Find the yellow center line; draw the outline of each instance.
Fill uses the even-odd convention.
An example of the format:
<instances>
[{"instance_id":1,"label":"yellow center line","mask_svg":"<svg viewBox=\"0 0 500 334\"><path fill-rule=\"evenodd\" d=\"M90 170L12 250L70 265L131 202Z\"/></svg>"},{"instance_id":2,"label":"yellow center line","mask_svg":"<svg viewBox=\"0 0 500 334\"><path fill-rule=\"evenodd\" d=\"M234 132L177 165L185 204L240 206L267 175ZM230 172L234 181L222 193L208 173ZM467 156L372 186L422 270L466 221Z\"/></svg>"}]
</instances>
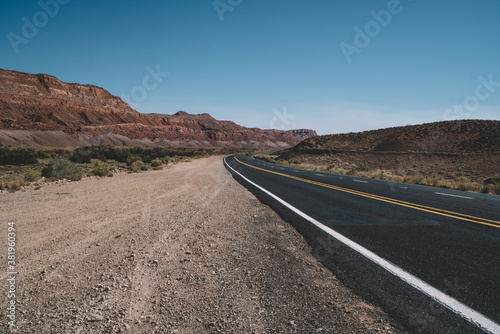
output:
<instances>
[{"instance_id":1,"label":"yellow center line","mask_svg":"<svg viewBox=\"0 0 500 334\"><path fill-rule=\"evenodd\" d=\"M430 213L453 218L489 226L500 228L500 221L497 221L473 216L455 212L417 204L381 196L332 185L282 173L273 171L258 167L242 162L235 156L235 160L242 164L255 169L274 174L323 187L356 195L381 201Z\"/></svg>"}]
</instances>

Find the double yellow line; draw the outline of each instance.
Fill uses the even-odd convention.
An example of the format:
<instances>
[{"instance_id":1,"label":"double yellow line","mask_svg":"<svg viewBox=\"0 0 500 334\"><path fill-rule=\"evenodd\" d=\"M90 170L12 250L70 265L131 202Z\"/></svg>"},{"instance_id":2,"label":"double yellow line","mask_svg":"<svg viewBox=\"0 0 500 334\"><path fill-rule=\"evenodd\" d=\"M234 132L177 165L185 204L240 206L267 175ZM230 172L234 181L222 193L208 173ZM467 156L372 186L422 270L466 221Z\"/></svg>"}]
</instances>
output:
<instances>
[{"instance_id":1,"label":"double yellow line","mask_svg":"<svg viewBox=\"0 0 500 334\"><path fill-rule=\"evenodd\" d=\"M339 191L377 200L426 212L470 222L500 228L500 221L497 221L473 216L450 211L417 204L390 198L372 194L350 189L336 186L303 178L285 174L250 165L241 161L235 156L235 160L244 165L255 169L274 174L293 179L303 182Z\"/></svg>"}]
</instances>

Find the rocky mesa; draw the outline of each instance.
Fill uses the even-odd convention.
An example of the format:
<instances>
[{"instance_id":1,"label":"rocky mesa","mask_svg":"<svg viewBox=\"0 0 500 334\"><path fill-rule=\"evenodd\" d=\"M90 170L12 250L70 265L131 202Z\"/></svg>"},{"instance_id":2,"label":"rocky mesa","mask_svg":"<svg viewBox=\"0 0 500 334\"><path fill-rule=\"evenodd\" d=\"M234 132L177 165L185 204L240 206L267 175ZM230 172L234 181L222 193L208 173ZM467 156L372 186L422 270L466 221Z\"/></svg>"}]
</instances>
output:
<instances>
[{"instance_id":1,"label":"rocky mesa","mask_svg":"<svg viewBox=\"0 0 500 334\"><path fill-rule=\"evenodd\" d=\"M230 121L220 121L207 114L194 115L181 111L173 115L159 114L143 114L133 109L120 98L97 86L63 82L53 76L45 74L31 74L0 69L0 143L11 145L73 146L76 142L82 145L93 144L162 146L239 147L243 148L284 147L295 145L304 139L316 136L316 131L303 129L284 131L242 127Z\"/></svg>"}]
</instances>

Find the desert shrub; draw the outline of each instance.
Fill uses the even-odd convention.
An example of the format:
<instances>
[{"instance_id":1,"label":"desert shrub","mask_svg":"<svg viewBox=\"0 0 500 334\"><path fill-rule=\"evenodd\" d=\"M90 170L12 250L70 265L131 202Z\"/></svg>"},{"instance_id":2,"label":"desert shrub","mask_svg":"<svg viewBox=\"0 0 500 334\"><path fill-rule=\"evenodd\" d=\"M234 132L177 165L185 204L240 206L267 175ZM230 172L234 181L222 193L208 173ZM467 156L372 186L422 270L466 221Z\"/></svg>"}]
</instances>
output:
<instances>
[{"instance_id":1,"label":"desert shrub","mask_svg":"<svg viewBox=\"0 0 500 334\"><path fill-rule=\"evenodd\" d=\"M164 167L161 166L163 165L161 160L157 158L158 159L153 160L151 163L151 167L155 170L160 170Z\"/></svg>"},{"instance_id":2,"label":"desert shrub","mask_svg":"<svg viewBox=\"0 0 500 334\"><path fill-rule=\"evenodd\" d=\"M112 175L111 173L110 175L110 171L108 167L98 164L96 164L92 170L93 171L91 171L93 175L102 177Z\"/></svg>"},{"instance_id":3,"label":"desert shrub","mask_svg":"<svg viewBox=\"0 0 500 334\"><path fill-rule=\"evenodd\" d=\"M490 185L483 185L480 191L482 193L486 193L486 194L494 191L494 187L493 187Z\"/></svg>"},{"instance_id":4,"label":"desert shrub","mask_svg":"<svg viewBox=\"0 0 500 334\"><path fill-rule=\"evenodd\" d=\"M142 162L142 158L138 155L130 155L127 159L126 163L129 165L130 165L134 163L139 161Z\"/></svg>"},{"instance_id":5,"label":"desert shrub","mask_svg":"<svg viewBox=\"0 0 500 334\"><path fill-rule=\"evenodd\" d=\"M158 159L156 159L151 162L151 167L160 167L162 165L162 161Z\"/></svg>"},{"instance_id":6,"label":"desert shrub","mask_svg":"<svg viewBox=\"0 0 500 334\"><path fill-rule=\"evenodd\" d=\"M28 184L22 178L18 178L7 182L6 187L7 188L9 192L13 192L17 191L21 189L21 187L25 186Z\"/></svg>"},{"instance_id":7,"label":"desert shrub","mask_svg":"<svg viewBox=\"0 0 500 334\"><path fill-rule=\"evenodd\" d=\"M17 149L10 149L1 147L0 150L0 164L5 165L27 165L36 164L38 161L36 153L30 150L21 148Z\"/></svg>"},{"instance_id":8,"label":"desert shrub","mask_svg":"<svg viewBox=\"0 0 500 334\"><path fill-rule=\"evenodd\" d=\"M56 158L49 162L47 166L43 168L42 172L42 176L48 178L57 180L62 179L66 179L74 181L82 179L82 173L78 166L72 162L65 158Z\"/></svg>"},{"instance_id":9,"label":"desert shrub","mask_svg":"<svg viewBox=\"0 0 500 334\"><path fill-rule=\"evenodd\" d=\"M371 171L371 169L369 165L365 163L363 163L353 169L356 171L365 172Z\"/></svg>"},{"instance_id":10,"label":"desert shrub","mask_svg":"<svg viewBox=\"0 0 500 334\"><path fill-rule=\"evenodd\" d=\"M169 164L171 162L171 158L170 156L166 156L162 158L161 159L162 163L165 164Z\"/></svg>"},{"instance_id":11,"label":"desert shrub","mask_svg":"<svg viewBox=\"0 0 500 334\"><path fill-rule=\"evenodd\" d=\"M37 155L38 159L47 159L51 158L50 152L41 150L37 152Z\"/></svg>"},{"instance_id":12,"label":"desert shrub","mask_svg":"<svg viewBox=\"0 0 500 334\"><path fill-rule=\"evenodd\" d=\"M489 184L496 185L500 185L500 177L491 177L484 180L483 184L487 185Z\"/></svg>"},{"instance_id":13,"label":"desert shrub","mask_svg":"<svg viewBox=\"0 0 500 334\"><path fill-rule=\"evenodd\" d=\"M408 175L403 177L403 182L407 183L420 184L426 184L425 179L423 176L408 176Z\"/></svg>"},{"instance_id":14,"label":"desert shrub","mask_svg":"<svg viewBox=\"0 0 500 334\"><path fill-rule=\"evenodd\" d=\"M470 183L471 181L471 180L465 177L461 176L457 178L457 182L464 183Z\"/></svg>"},{"instance_id":15,"label":"desert shrub","mask_svg":"<svg viewBox=\"0 0 500 334\"><path fill-rule=\"evenodd\" d=\"M129 150L125 149L121 149L123 150L117 150L113 156L112 158L117 161L120 162L125 163L131 159L129 158L133 155L132 154Z\"/></svg>"},{"instance_id":16,"label":"desert shrub","mask_svg":"<svg viewBox=\"0 0 500 334\"><path fill-rule=\"evenodd\" d=\"M465 182L457 182L455 187L457 190L466 191L470 190L470 184L469 184Z\"/></svg>"},{"instance_id":17,"label":"desert shrub","mask_svg":"<svg viewBox=\"0 0 500 334\"><path fill-rule=\"evenodd\" d=\"M149 166L145 164L144 164L140 167L141 171L148 171L149 170Z\"/></svg>"},{"instance_id":18,"label":"desert shrub","mask_svg":"<svg viewBox=\"0 0 500 334\"><path fill-rule=\"evenodd\" d=\"M483 185L483 189L482 187L481 192L487 193L491 193L499 195L500 193L500 177L491 177L484 180Z\"/></svg>"},{"instance_id":19,"label":"desert shrub","mask_svg":"<svg viewBox=\"0 0 500 334\"><path fill-rule=\"evenodd\" d=\"M440 180L437 178L432 178L431 181L431 185L435 187L438 187L440 183Z\"/></svg>"},{"instance_id":20,"label":"desert shrub","mask_svg":"<svg viewBox=\"0 0 500 334\"><path fill-rule=\"evenodd\" d=\"M494 191L494 192L496 195L500 195L500 186L495 186Z\"/></svg>"},{"instance_id":21,"label":"desert shrub","mask_svg":"<svg viewBox=\"0 0 500 334\"><path fill-rule=\"evenodd\" d=\"M77 149L70 155L69 160L76 163L90 163L91 161L91 156L90 152L87 151L82 149Z\"/></svg>"},{"instance_id":22,"label":"desert shrub","mask_svg":"<svg viewBox=\"0 0 500 334\"><path fill-rule=\"evenodd\" d=\"M135 161L129 165L128 169L133 172L138 172L141 168L142 165L144 165L142 161Z\"/></svg>"},{"instance_id":23,"label":"desert shrub","mask_svg":"<svg viewBox=\"0 0 500 334\"><path fill-rule=\"evenodd\" d=\"M42 176L41 172L37 170L28 170L24 175L24 180L27 182L34 182L40 179Z\"/></svg>"},{"instance_id":24,"label":"desert shrub","mask_svg":"<svg viewBox=\"0 0 500 334\"><path fill-rule=\"evenodd\" d=\"M327 171L331 171L337 169L336 165L332 164L330 164L329 166L328 164Z\"/></svg>"}]
</instances>

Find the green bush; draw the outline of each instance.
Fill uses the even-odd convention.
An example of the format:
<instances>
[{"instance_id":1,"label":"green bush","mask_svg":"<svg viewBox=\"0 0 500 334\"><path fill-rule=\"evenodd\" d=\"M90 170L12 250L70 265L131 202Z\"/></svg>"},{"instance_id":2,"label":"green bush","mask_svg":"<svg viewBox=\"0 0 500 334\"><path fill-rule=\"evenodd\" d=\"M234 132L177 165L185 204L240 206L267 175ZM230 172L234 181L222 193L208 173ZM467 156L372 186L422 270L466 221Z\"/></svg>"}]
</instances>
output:
<instances>
[{"instance_id":1,"label":"green bush","mask_svg":"<svg viewBox=\"0 0 500 334\"><path fill-rule=\"evenodd\" d=\"M138 155L131 155L129 156L128 157L126 163L129 165L133 164L133 163L141 161L140 162L142 163L141 157Z\"/></svg>"},{"instance_id":2,"label":"green bush","mask_svg":"<svg viewBox=\"0 0 500 334\"><path fill-rule=\"evenodd\" d=\"M0 150L0 165L29 165L36 164L38 161L36 153L30 150L21 148L15 149L3 148L3 146Z\"/></svg>"},{"instance_id":3,"label":"green bush","mask_svg":"<svg viewBox=\"0 0 500 334\"><path fill-rule=\"evenodd\" d=\"M26 172L24 176L24 180L27 182L34 182L40 179L42 176L41 172L37 170L30 170Z\"/></svg>"},{"instance_id":4,"label":"green bush","mask_svg":"<svg viewBox=\"0 0 500 334\"><path fill-rule=\"evenodd\" d=\"M82 149L76 149L69 158L70 160L71 161L77 163L90 163L91 161L91 156L90 152L87 151Z\"/></svg>"},{"instance_id":5,"label":"green bush","mask_svg":"<svg viewBox=\"0 0 500 334\"><path fill-rule=\"evenodd\" d=\"M50 152L41 150L37 152L37 157L40 159L46 159L51 158Z\"/></svg>"},{"instance_id":6,"label":"green bush","mask_svg":"<svg viewBox=\"0 0 500 334\"><path fill-rule=\"evenodd\" d=\"M149 170L149 166L145 164L144 164L140 167L141 171L148 171Z\"/></svg>"},{"instance_id":7,"label":"green bush","mask_svg":"<svg viewBox=\"0 0 500 334\"><path fill-rule=\"evenodd\" d=\"M141 168L144 165L142 161L136 161L132 163L131 163L129 167L128 167L130 171L134 172L138 172Z\"/></svg>"},{"instance_id":8,"label":"green bush","mask_svg":"<svg viewBox=\"0 0 500 334\"><path fill-rule=\"evenodd\" d=\"M162 165L162 161L158 159L156 159L151 162L151 167L160 167Z\"/></svg>"},{"instance_id":9,"label":"green bush","mask_svg":"<svg viewBox=\"0 0 500 334\"><path fill-rule=\"evenodd\" d=\"M78 166L72 162L67 159L63 158L56 158L49 162L47 166L42 170L42 176L48 178L57 180L62 179L66 179L74 181L80 180L82 177L82 173Z\"/></svg>"},{"instance_id":10,"label":"green bush","mask_svg":"<svg viewBox=\"0 0 500 334\"><path fill-rule=\"evenodd\" d=\"M500 185L500 177L491 177L483 181L484 185L492 184L493 185Z\"/></svg>"},{"instance_id":11,"label":"green bush","mask_svg":"<svg viewBox=\"0 0 500 334\"><path fill-rule=\"evenodd\" d=\"M93 175L102 177L112 175L111 173L110 175L110 171L108 167L100 165L101 164L95 164L97 165L93 168L92 173Z\"/></svg>"},{"instance_id":12,"label":"green bush","mask_svg":"<svg viewBox=\"0 0 500 334\"><path fill-rule=\"evenodd\" d=\"M126 149L120 149L122 150L117 150L112 157L109 157L119 162L125 163L131 160L131 157L132 155L130 151Z\"/></svg>"}]
</instances>

